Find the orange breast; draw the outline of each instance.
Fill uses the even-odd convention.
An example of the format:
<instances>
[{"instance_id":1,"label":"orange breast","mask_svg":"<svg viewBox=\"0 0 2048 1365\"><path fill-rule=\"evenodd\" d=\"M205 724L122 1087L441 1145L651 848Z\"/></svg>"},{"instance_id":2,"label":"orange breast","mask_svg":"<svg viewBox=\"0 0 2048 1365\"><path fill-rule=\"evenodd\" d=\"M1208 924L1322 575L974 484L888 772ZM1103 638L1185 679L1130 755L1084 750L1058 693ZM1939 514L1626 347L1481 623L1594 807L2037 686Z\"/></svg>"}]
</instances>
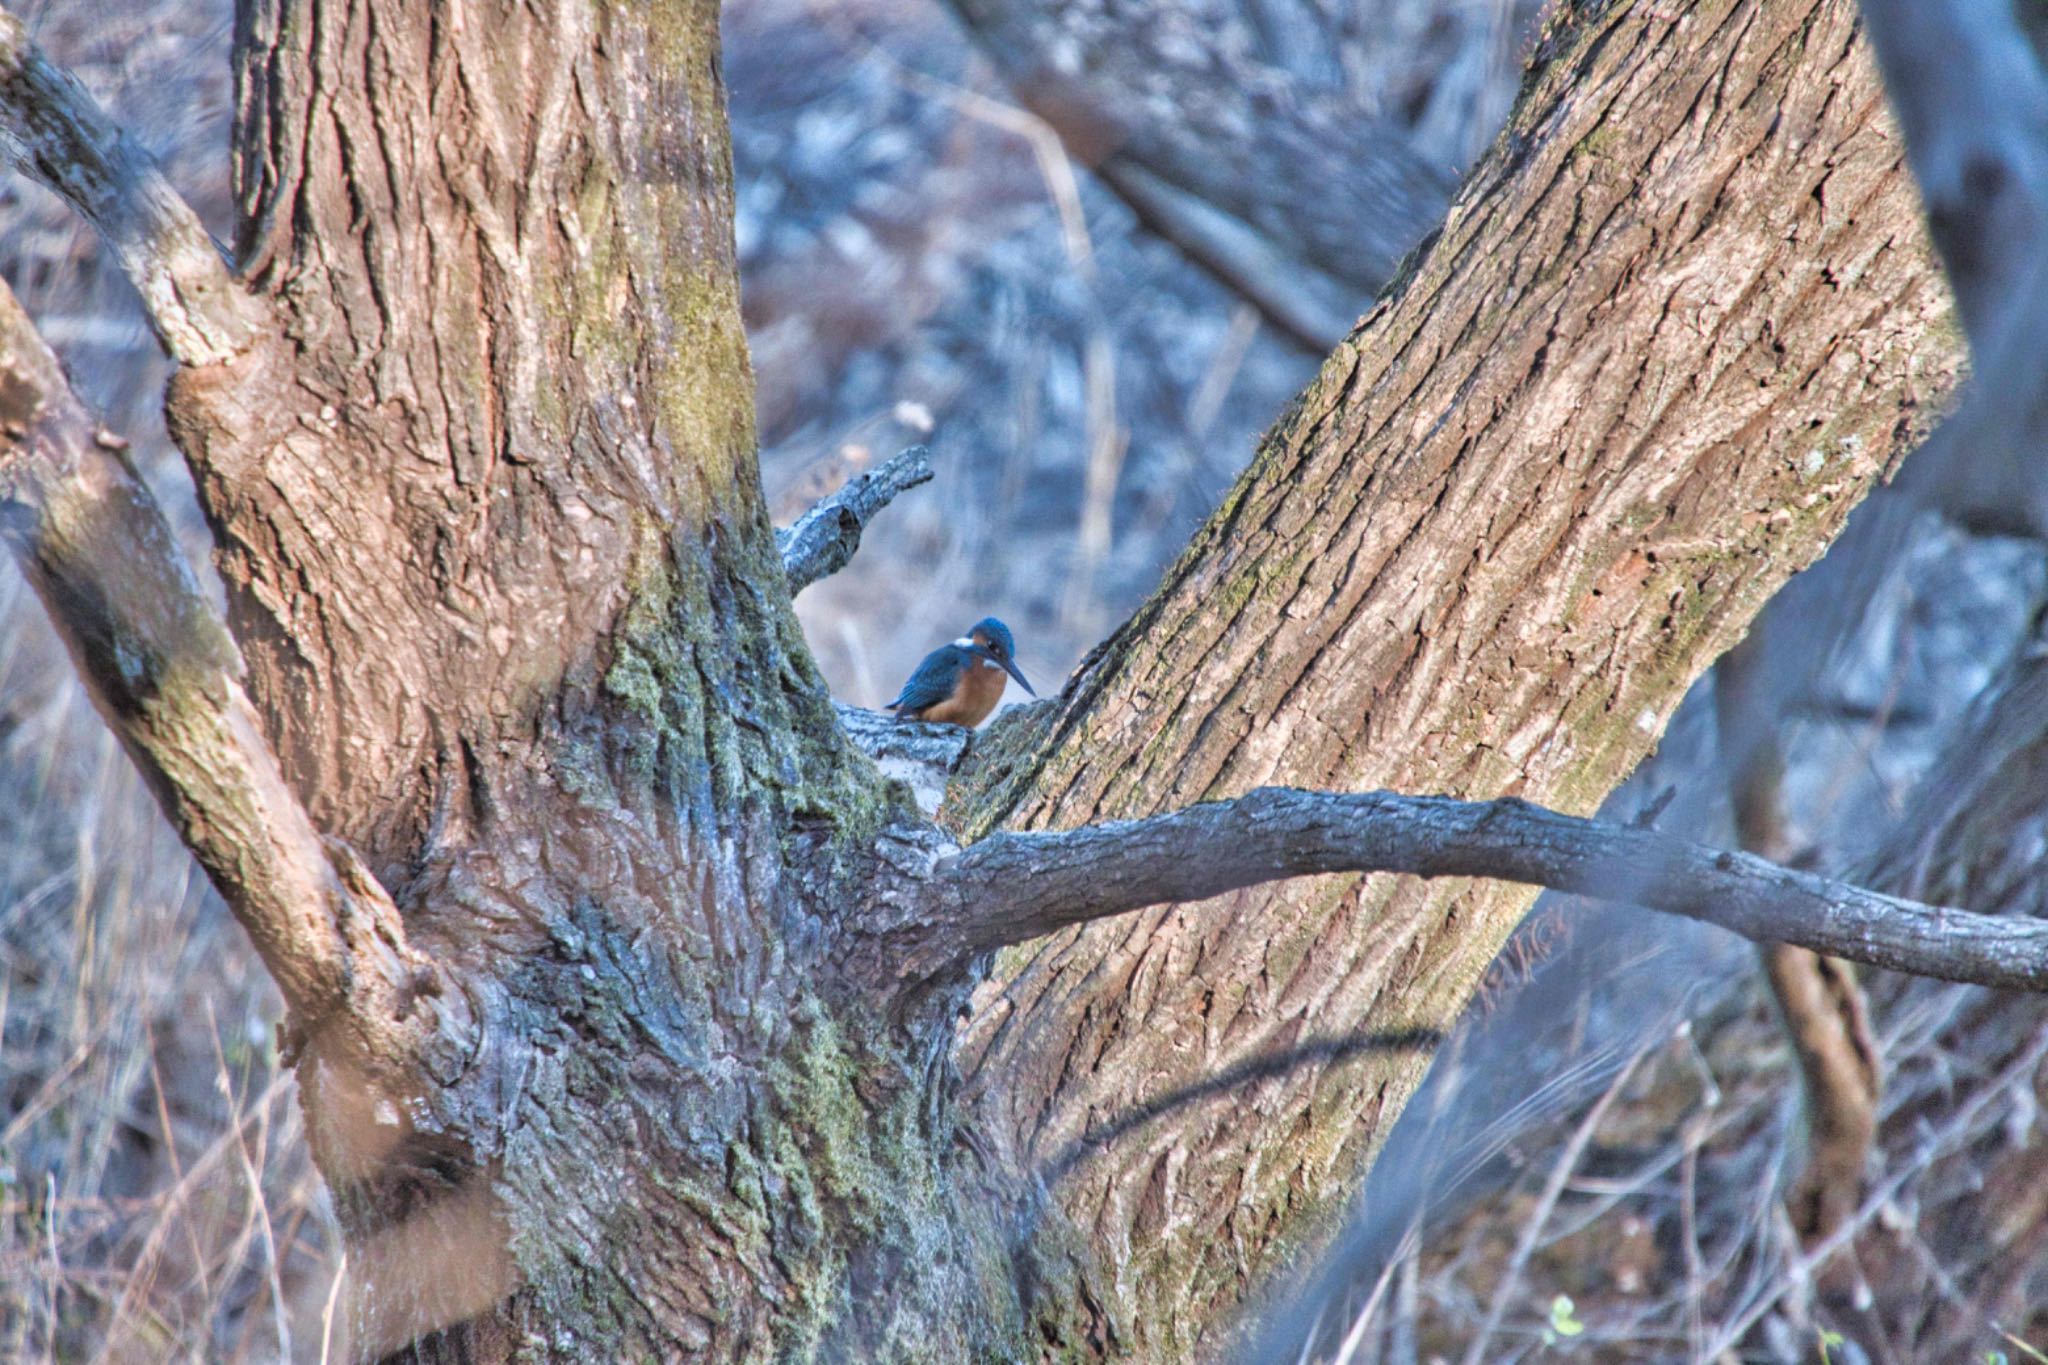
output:
<instances>
[{"instance_id":1,"label":"orange breast","mask_svg":"<svg viewBox=\"0 0 2048 1365\"><path fill-rule=\"evenodd\" d=\"M925 709L921 714L920 719L946 722L971 727L976 726L990 714L1000 700L1005 688L1005 675L998 666L978 660L975 665L969 668L951 696Z\"/></svg>"}]
</instances>

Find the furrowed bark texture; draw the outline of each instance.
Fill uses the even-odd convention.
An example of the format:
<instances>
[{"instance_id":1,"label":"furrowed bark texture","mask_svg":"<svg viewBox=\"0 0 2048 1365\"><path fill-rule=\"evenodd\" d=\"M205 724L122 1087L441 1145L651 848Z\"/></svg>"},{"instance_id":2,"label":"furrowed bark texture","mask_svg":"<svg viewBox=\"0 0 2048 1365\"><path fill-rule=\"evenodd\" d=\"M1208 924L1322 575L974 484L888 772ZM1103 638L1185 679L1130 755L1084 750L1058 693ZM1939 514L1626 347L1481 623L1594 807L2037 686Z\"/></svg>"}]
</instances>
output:
<instances>
[{"instance_id":1,"label":"furrowed bark texture","mask_svg":"<svg viewBox=\"0 0 2048 1365\"><path fill-rule=\"evenodd\" d=\"M348 1352L472 1360L1008 1354L1017 1301L984 1204L964 1200L928 1040L830 969L832 908L852 896L882 829L909 810L846 741L790 611L780 555L761 497L732 239L732 181L713 5L459 3L422 10L373 0L252 0L238 10L235 156L240 270L280 327L241 355L179 373L167 405L211 523L251 695L290 780L323 831L359 849L449 983L427 1063L391 1083L316 1038L299 1070L311 1136L349 1239Z\"/></svg>"},{"instance_id":2,"label":"furrowed bark texture","mask_svg":"<svg viewBox=\"0 0 2048 1365\"><path fill-rule=\"evenodd\" d=\"M952 849L851 745L806 654L760 494L731 236L732 186L712 6L247 0L237 13L238 278L275 325L241 349L186 354L167 409L213 526L248 698L284 779L355 884L383 895L443 984L424 1043L369 1059L316 1029L299 1068L310 1134L350 1245L349 1356L405 1350L413 1359L982 1358L1217 1350L1222 1323L1278 1253L1313 1246L1527 896L1334 880L1110 922L1004 959L966 1034L971 1124L956 1106L953 1026L971 982L963 969L921 976L860 929L910 905ZM1620 2L1562 13L1523 111L1414 276L1335 356L1161 592L1031 730L981 739L987 808L1039 828L1239 792L1267 781L1527 797L1586 811L1652 740L1683 688L1791 568L1814 554L1952 375L1956 341L1846 8L1832 0L1660 9ZM891 733L875 745L903 762L950 766L945 736Z\"/></svg>"},{"instance_id":3,"label":"furrowed bark texture","mask_svg":"<svg viewBox=\"0 0 2048 1365\"><path fill-rule=\"evenodd\" d=\"M364 875L347 851L324 842L286 785L241 681L241 660L185 561L166 520L114 434L98 426L71 392L59 365L8 288L0 283L0 536L55 621L107 722L129 751L172 822L243 924L292 1011L291 1027L299 1033L337 1019L345 1025L332 1043L359 1065L410 1061L404 1021L418 992L435 984L428 962L410 948L389 895Z\"/></svg>"},{"instance_id":4,"label":"furrowed bark texture","mask_svg":"<svg viewBox=\"0 0 2048 1365\"><path fill-rule=\"evenodd\" d=\"M1820 552L1850 507L1952 384L1961 346L1849 3L1572 6L1555 17L1536 58L1542 73L1412 277L1337 352L1162 588L1029 733L990 745L989 773L956 800L965 826L1043 829L1144 814L1269 783L1526 798L1583 814L1640 758L1689 684L1787 575ZM1063 932L1000 958L963 1037L968 1095L1025 1168L1060 1168L1053 1203L1102 1253L1085 1286L1121 1347L1158 1358L1221 1350L1221 1331L1263 1271L1318 1244L1529 895L1514 888L1328 878ZM1292 1054L1301 1065L1266 1067L1257 1086L1221 1093L1202 1078ZM1342 1049L1346 1039L1415 1039L1404 1049Z\"/></svg>"},{"instance_id":5,"label":"furrowed bark texture","mask_svg":"<svg viewBox=\"0 0 2048 1365\"><path fill-rule=\"evenodd\" d=\"M329 828L357 843L382 875L402 874L420 859L425 829L458 830L487 806L504 739L521 742L567 678L592 691L606 662L596 652L629 600L657 587L664 548L717 521L729 529L706 555L774 582L776 559L753 483L753 427L730 236L730 177L711 7L682 5L647 23L595 3L567 3L538 19L514 6L463 5L420 19L373 4L273 0L241 7L235 171L243 216L236 249L252 281L284 309L289 338L234 365L187 372L172 395L171 416L199 475L255 694L276 709L287 764Z\"/></svg>"}]
</instances>

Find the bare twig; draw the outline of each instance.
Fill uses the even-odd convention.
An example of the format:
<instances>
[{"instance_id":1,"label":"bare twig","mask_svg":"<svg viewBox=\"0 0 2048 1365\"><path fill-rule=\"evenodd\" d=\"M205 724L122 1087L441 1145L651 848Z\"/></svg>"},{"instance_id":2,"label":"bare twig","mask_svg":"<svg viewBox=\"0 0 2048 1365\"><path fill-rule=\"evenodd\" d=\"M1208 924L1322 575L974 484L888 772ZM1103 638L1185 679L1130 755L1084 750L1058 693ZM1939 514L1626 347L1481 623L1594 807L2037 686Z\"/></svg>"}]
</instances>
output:
<instances>
[{"instance_id":1,"label":"bare twig","mask_svg":"<svg viewBox=\"0 0 2048 1365\"><path fill-rule=\"evenodd\" d=\"M1511 1302L1519 1297L1522 1278L1564 1191L1611 1105L1619 1096L1646 1052L1641 1048L1630 1056L1605 1091L1588 1111L1556 1159L1535 1206L1526 1219L1510 1259L1492 1293L1487 1315L1469 1342L1463 1365L1478 1365L1486 1358L1485 1348L1497 1330Z\"/></svg>"},{"instance_id":2,"label":"bare twig","mask_svg":"<svg viewBox=\"0 0 2048 1365\"><path fill-rule=\"evenodd\" d=\"M813 583L845 567L856 551L867 523L902 492L932 479L928 447L920 445L908 448L877 467L854 477L836 492L820 500L790 526L776 532L792 597Z\"/></svg>"},{"instance_id":3,"label":"bare twig","mask_svg":"<svg viewBox=\"0 0 2048 1365\"><path fill-rule=\"evenodd\" d=\"M194 211L169 183L151 156L113 122L74 78L54 65L37 49L19 18L0 9L0 139L19 168L66 199L101 234L139 294L159 340L170 357L188 366L221 362L244 349L254 336L253 302L232 275Z\"/></svg>"},{"instance_id":4,"label":"bare twig","mask_svg":"<svg viewBox=\"0 0 2048 1365\"><path fill-rule=\"evenodd\" d=\"M1713 1338L1697 1358L1717 1359L1740 1341L1750 1328L1788 1294L1807 1282L1815 1269L1851 1241L1919 1175L1941 1155L1957 1150L1969 1138L1986 1109L2008 1096L2013 1087L2026 1081L2048 1056L2048 1027L2039 1030L2023 1051L1991 1081L1973 1092L1940 1128L1924 1136L1911 1158L1898 1167L1833 1231L1770 1277L1758 1296L1717 1327Z\"/></svg>"},{"instance_id":5,"label":"bare twig","mask_svg":"<svg viewBox=\"0 0 2048 1365\"><path fill-rule=\"evenodd\" d=\"M114 437L97 427L69 389L61 369L10 291L0 285L0 532L69 648L102 715L136 762L170 819L250 936L304 1030L345 1009L365 1060L396 1061L389 1032L432 978L426 962L407 946L395 905L345 847L323 839L290 789L242 684L239 652L205 600L156 504Z\"/></svg>"},{"instance_id":6,"label":"bare twig","mask_svg":"<svg viewBox=\"0 0 2048 1365\"><path fill-rule=\"evenodd\" d=\"M1627 902L1716 924L1756 941L1788 941L1834 956L1928 977L2048 992L2048 923L1924 905L1653 831L1554 812L1513 797L1481 802L1380 792L1349 795L1264 787L1246 795L1142 820L1105 823L1060 833L998 833L939 863L919 923L876 924L877 932L952 959L1154 904L1197 901L1278 878L1337 872L1398 872L1427 877L1488 877Z\"/></svg>"}]
</instances>

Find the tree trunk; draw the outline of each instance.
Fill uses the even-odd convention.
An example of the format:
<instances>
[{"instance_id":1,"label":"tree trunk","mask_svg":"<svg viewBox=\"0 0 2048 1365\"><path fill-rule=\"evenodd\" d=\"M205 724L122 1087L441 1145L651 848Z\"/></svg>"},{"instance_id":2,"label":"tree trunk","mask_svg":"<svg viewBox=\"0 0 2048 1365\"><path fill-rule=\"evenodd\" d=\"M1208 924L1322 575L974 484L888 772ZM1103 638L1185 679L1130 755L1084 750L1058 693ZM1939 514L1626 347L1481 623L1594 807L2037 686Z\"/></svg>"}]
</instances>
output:
<instances>
[{"instance_id":1,"label":"tree trunk","mask_svg":"<svg viewBox=\"0 0 2048 1365\"><path fill-rule=\"evenodd\" d=\"M1224 1328L1258 1275L1317 1245L1527 894L1336 877L1063 933L1003 958L968 1019L968 953L896 951L969 861L852 745L806 652L761 499L732 244L716 10L459 0L417 14L385 1L249 0L239 11L239 280L250 287L250 340L181 342L167 409L211 521L242 665L222 660L169 694L117 649L82 662L146 770L156 743L124 708L236 714L245 687L261 737L325 844L312 855L333 950L299 985L203 804L159 781L293 1008L302 1096L348 1239L353 1350L433 1359L942 1358L1220 1351ZM1818 552L1952 380L1958 345L1846 0L1703 3L1676 15L1625 2L1567 9L1539 52L1540 77L1412 277L1336 353L1158 594L1032 725L985 742L979 787L956 797L974 831L1154 810L1275 780L1522 795L1590 811L1775 585ZM1 385L14 445L44 438L37 405ZM312 836L248 842L304 872Z\"/></svg>"},{"instance_id":2,"label":"tree trunk","mask_svg":"<svg viewBox=\"0 0 2048 1365\"><path fill-rule=\"evenodd\" d=\"M448 982L419 1057L355 1064L311 1022L301 1075L311 1134L347 1227L358 1353L389 1351L437 1328L428 1357L573 1359L833 1353L996 1355L1014 1320L984 1307L989 1227L962 1213L925 1054L829 963L829 920L899 801L844 739L794 621L756 476L750 376L737 304L730 159L712 3L641 12L596 5L453 4L426 16L384 4L278 0L244 6L238 34L238 263L276 318L276 335L223 365L184 370L169 396L171 421L196 470L252 692L291 780L320 826L360 851Z\"/></svg>"},{"instance_id":3,"label":"tree trunk","mask_svg":"<svg viewBox=\"0 0 2048 1365\"><path fill-rule=\"evenodd\" d=\"M1274 782L1525 798L1588 812L1654 743L1676 701L1784 578L1811 559L1952 384L1961 345L1850 3L1589 6L1553 17L1533 84L1417 270L1337 352L1153 600L1115 637L961 811L964 824L1039 828L1131 816ZM1319 1246L1530 893L1507 886L1328 877L1066 931L1002 957L964 1033L963 1066L975 1114L1051 1186L1052 1203L1104 1254L1084 1278L1125 1349L1153 1359L1219 1349L1217 1334L1268 1270Z\"/></svg>"}]
</instances>

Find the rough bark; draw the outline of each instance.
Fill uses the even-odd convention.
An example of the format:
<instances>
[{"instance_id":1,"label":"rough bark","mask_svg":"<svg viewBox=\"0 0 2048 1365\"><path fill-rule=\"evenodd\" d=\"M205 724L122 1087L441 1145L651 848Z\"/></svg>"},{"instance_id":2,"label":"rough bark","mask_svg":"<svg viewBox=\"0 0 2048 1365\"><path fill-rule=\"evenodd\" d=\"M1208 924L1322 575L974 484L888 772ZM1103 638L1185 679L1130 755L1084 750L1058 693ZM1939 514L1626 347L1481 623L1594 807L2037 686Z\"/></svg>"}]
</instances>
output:
<instances>
[{"instance_id":1,"label":"rough bark","mask_svg":"<svg viewBox=\"0 0 2048 1365\"><path fill-rule=\"evenodd\" d=\"M1239 793L1265 782L1525 797L1585 813L1652 743L1675 700L1784 576L1810 558L1952 380L1960 343L1918 227L1918 209L1848 4L1575 7L1559 14L1536 57L1541 74L1414 275L1339 350L1157 595L1080 675L1039 730L990 745L988 777L958 801L966 827L1058 828ZM1316 1057L1239 1095L1210 1094L1134 1130L1112 1121L1247 1060L1356 1036L1440 1037L1528 900L1499 888L1330 879L1066 931L1000 959L963 1038L968 1095L1027 1170L1079 1147L1051 1199L1110 1259L1086 1285L1128 1350L1165 1357L1207 1347L1264 1271L1316 1245L1429 1059L1427 1046Z\"/></svg>"},{"instance_id":2,"label":"rough bark","mask_svg":"<svg viewBox=\"0 0 2048 1365\"><path fill-rule=\"evenodd\" d=\"M928 973L870 929L910 913L956 850L851 743L807 657L757 483L713 6L450 4L419 15L378 0L248 0L237 26L239 279L276 326L233 354L188 356L167 403L214 530L248 697L290 792L446 983L401 1056L365 1059L330 1028L310 1031L299 1073L313 1142L350 1242L352 1351L444 1359L1012 1357L1121 1350L1166 1357L1208 1343L1276 1252L1311 1245L1522 905L1523 893L1332 880L1230 906L1175 908L1061 936L1006 961L968 1030L971 1112L956 1108L952 1031L973 979L956 961ZM1542 80L1413 278L1335 356L1161 592L1032 727L982 741L984 810L1039 828L1291 780L1537 797L1583 811L1636 759L1686 685L1788 571L1817 552L1952 373L1954 340L1843 4L1783 0L1666 13L1620 2L1560 16ZM118 682L89 651L83 664L104 701Z\"/></svg>"},{"instance_id":3,"label":"rough bark","mask_svg":"<svg viewBox=\"0 0 2048 1365\"><path fill-rule=\"evenodd\" d=\"M415 14L385 4L245 4L238 22L237 252L247 304L276 323L234 354L184 354L167 406L213 528L249 702L288 785L364 886L384 893L447 984L417 1048L365 1060L331 1028L312 1032L299 1070L309 1129L350 1244L349 1353L480 1359L834 1353L1002 1354L1016 1315L973 1177L957 1178L923 1038L829 969L831 915L873 860L876 832L909 808L846 741L801 641L759 490L731 237L731 179L713 6L459 4ZM86 657L88 680L109 696L104 661ZM876 1314L867 1289L883 1281L896 1291Z\"/></svg>"},{"instance_id":4,"label":"rough bark","mask_svg":"<svg viewBox=\"0 0 2048 1365\"><path fill-rule=\"evenodd\" d=\"M13 294L0 283L0 536L55 621L110 727L125 744L172 822L246 930L292 1011L295 1036L330 1020L341 1022L333 1043L358 1066L408 1062L405 1021L418 994L440 988L430 964L408 944L397 909L344 846L326 844L289 791L241 681L241 659L192 575L153 497L126 457L125 442L90 419Z\"/></svg>"}]
</instances>

